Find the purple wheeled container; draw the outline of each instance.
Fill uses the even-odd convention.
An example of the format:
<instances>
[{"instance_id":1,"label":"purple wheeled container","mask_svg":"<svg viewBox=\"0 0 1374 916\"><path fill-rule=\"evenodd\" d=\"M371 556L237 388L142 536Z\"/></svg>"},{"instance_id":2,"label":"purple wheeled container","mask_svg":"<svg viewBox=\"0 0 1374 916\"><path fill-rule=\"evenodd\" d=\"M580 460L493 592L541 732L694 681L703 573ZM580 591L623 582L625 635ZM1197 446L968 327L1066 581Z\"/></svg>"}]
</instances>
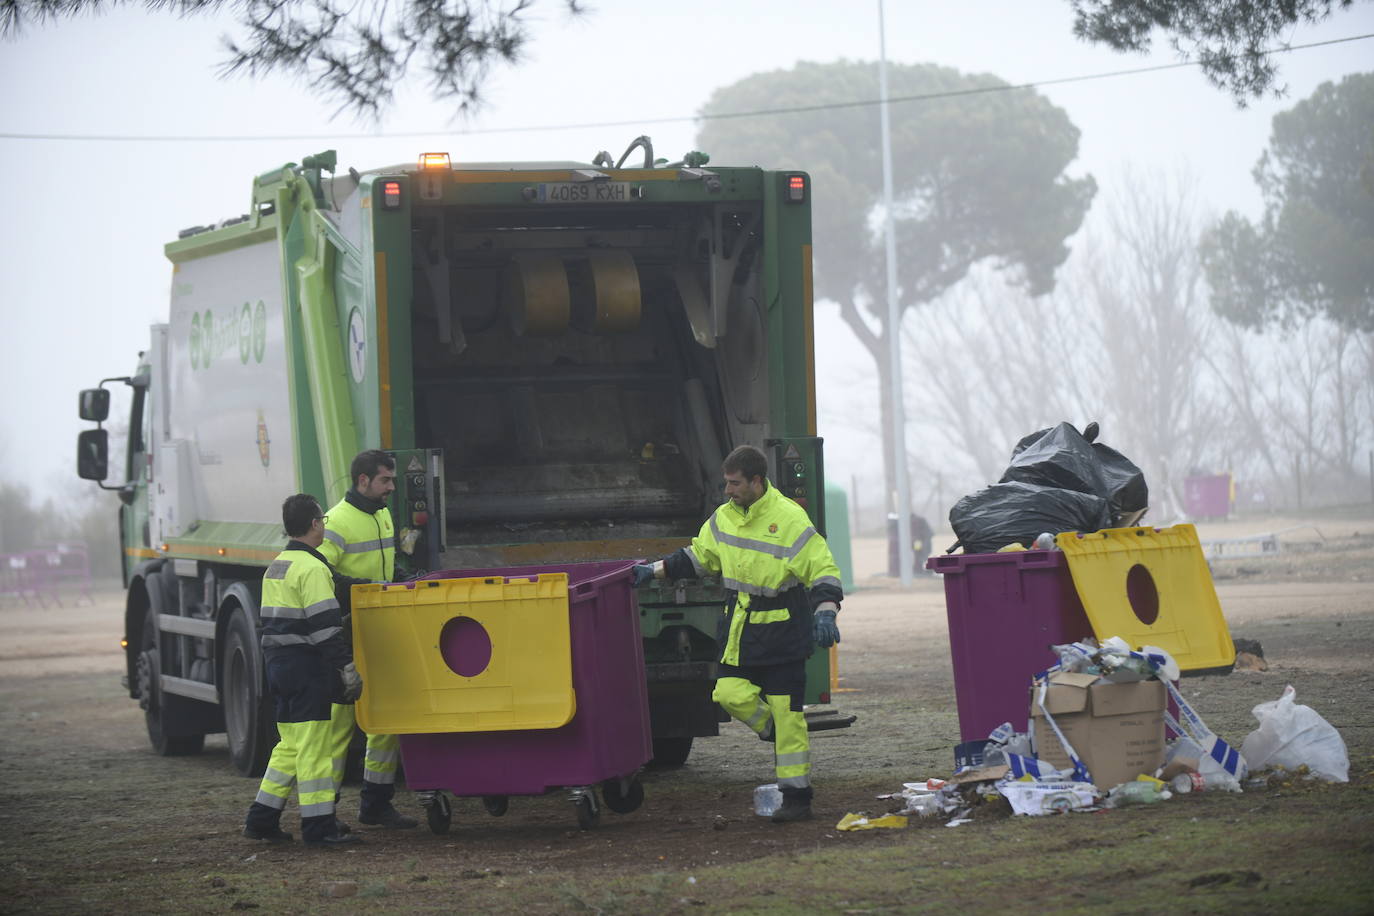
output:
<instances>
[{"instance_id":1,"label":"purple wheeled container","mask_svg":"<svg viewBox=\"0 0 1374 916\"><path fill-rule=\"evenodd\" d=\"M988 733L1009 720L1018 733L1028 728L1028 691L1032 676L1059 661L1048 646L1077 641L1094 634L1078 595L1064 553L1057 551L1031 550L1000 553L934 556L926 567L944 576L948 628L961 742L955 751L956 765L979 765Z\"/></svg>"},{"instance_id":2,"label":"purple wheeled container","mask_svg":"<svg viewBox=\"0 0 1374 916\"><path fill-rule=\"evenodd\" d=\"M550 573L567 573L572 679L577 709L568 724L552 729L400 735L400 747L408 786L422 795L444 790L458 796L539 795L557 787L585 788L616 780L631 780L653 755L638 607L629 563L620 561L435 572L425 578L529 577ZM642 792L636 780L633 785L606 786L607 804L616 811L628 792ZM573 799L584 828L597 812L596 800L585 793ZM439 831L432 813L431 827Z\"/></svg>"}]
</instances>

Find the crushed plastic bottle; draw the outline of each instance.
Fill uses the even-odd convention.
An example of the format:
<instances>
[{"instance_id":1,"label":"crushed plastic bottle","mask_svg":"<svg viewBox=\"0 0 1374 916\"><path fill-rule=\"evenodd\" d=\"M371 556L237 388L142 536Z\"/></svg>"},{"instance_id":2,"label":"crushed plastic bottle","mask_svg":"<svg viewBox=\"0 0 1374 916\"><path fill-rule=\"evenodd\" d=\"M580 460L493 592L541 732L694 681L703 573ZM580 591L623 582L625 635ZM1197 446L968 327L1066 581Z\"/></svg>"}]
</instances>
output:
<instances>
[{"instance_id":1,"label":"crushed plastic bottle","mask_svg":"<svg viewBox=\"0 0 1374 916\"><path fill-rule=\"evenodd\" d=\"M1161 789L1157 783L1152 781L1132 781L1117 786L1109 792L1104 802L1105 807L1115 808L1133 804L1147 804L1169 799L1173 795L1166 789Z\"/></svg>"},{"instance_id":2,"label":"crushed plastic bottle","mask_svg":"<svg viewBox=\"0 0 1374 916\"><path fill-rule=\"evenodd\" d=\"M1178 795L1193 792L1218 790L1236 792L1242 791L1239 781L1224 771L1219 774L1204 774L1196 772L1188 772L1179 774L1171 780L1171 787Z\"/></svg>"},{"instance_id":3,"label":"crushed plastic bottle","mask_svg":"<svg viewBox=\"0 0 1374 916\"><path fill-rule=\"evenodd\" d=\"M782 804L782 796L778 784L767 784L756 787L754 791L754 808L756 815L768 817L772 815Z\"/></svg>"}]
</instances>

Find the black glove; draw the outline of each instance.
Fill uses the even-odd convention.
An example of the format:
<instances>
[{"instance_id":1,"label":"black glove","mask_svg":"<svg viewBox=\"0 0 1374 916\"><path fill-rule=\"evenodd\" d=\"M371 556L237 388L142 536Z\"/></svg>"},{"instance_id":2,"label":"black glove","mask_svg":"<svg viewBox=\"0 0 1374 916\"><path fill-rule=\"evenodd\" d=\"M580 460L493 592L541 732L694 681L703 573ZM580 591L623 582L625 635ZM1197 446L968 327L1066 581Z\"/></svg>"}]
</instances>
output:
<instances>
[{"instance_id":1,"label":"black glove","mask_svg":"<svg viewBox=\"0 0 1374 916\"><path fill-rule=\"evenodd\" d=\"M632 569L634 587L639 588L644 586L654 578L654 566L647 564L636 564Z\"/></svg>"},{"instance_id":2,"label":"black glove","mask_svg":"<svg viewBox=\"0 0 1374 916\"><path fill-rule=\"evenodd\" d=\"M834 610L828 609L817 611L814 616L813 632L814 640L820 648L827 648L840 642L840 634L836 622L836 614Z\"/></svg>"}]
</instances>

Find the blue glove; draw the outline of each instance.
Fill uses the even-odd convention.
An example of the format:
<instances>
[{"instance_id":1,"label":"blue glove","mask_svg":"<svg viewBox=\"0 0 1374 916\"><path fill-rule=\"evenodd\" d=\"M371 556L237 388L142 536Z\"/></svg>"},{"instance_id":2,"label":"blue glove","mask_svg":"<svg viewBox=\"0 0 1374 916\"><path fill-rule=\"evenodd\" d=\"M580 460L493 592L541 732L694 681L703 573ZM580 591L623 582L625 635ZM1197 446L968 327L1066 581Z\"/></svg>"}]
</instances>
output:
<instances>
[{"instance_id":1,"label":"blue glove","mask_svg":"<svg viewBox=\"0 0 1374 916\"><path fill-rule=\"evenodd\" d=\"M636 564L632 569L634 587L639 588L645 585L654 578L654 566L646 564Z\"/></svg>"},{"instance_id":2,"label":"blue glove","mask_svg":"<svg viewBox=\"0 0 1374 916\"><path fill-rule=\"evenodd\" d=\"M814 615L813 637L818 646L822 648L828 648L840 641L840 634L836 622L836 611L827 609L818 611Z\"/></svg>"}]
</instances>

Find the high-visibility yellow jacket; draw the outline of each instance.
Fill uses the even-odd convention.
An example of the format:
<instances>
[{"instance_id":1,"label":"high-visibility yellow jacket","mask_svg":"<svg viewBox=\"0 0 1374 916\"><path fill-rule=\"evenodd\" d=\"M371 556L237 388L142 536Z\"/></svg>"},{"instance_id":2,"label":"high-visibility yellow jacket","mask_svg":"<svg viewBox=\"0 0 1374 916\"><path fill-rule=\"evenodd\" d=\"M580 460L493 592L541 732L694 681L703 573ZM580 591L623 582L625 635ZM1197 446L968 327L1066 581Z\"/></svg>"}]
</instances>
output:
<instances>
[{"instance_id":1,"label":"high-visibility yellow jacket","mask_svg":"<svg viewBox=\"0 0 1374 916\"><path fill-rule=\"evenodd\" d=\"M825 541L801 507L769 484L765 493L746 510L729 500L715 510L690 545L665 558L665 574L671 579L719 576L727 592L727 601L717 627L719 662L735 666L770 665L806 659L813 651L813 611L823 605L837 610L843 596L838 568Z\"/></svg>"},{"instance_id":2,"label":"high-visibility yellow jacket","mask_svg":"<svg viewBox=\"0 0 1374 916\"><path fill-rule=\"evenodd\" d=\"M260 612L262 627L261 642L265 657L301 653L320 654L335 668L342 668L353 659L343 635L340 608L335 596L332 571L316 551L300 541L292 540L264 572Z\"/></svg>"},{"instance_id":3,"label":"high-visibility yellow jacket","mask_svg":"<svg viewBox=\"0 0 1374 916\"><path fill-rule=\"evenodd\" d=\"M393 579L395 546L393 522L389 509L383 504L373 502L350 490L343 499L328 510L325 539L319 550L341 575L378 582L389 582Z\"/></svg>"}]
</instances>

